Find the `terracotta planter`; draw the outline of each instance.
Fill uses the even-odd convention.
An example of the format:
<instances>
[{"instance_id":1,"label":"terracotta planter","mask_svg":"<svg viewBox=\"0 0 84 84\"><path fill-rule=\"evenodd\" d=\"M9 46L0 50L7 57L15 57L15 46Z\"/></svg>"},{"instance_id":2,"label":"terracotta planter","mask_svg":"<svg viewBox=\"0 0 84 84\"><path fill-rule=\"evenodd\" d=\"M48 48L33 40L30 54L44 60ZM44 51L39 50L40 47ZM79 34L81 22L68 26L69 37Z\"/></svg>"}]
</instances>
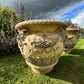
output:
<instances>
[{"instance_id":1,"label":"terracotta planter","mask_svg":"<svg viewBox=\"0 0 84 84\"><path fill-rule=\"evenodd\" d=\"M18 47L19 47L22 54L25 59L27 64L31 67L34 72L37 73L45 74L51 71L53 68L57 63L61 54L62 54L64 47L64 41L66 37L66 35L65 31L66 27L67 27L65 23L59 21L53 20L30 20L22 22L18 24L17 24L15 28L18 30L19 34L17 36Z\"/></svg>"},{"instance_id":2,"label":"terracotta planter","mask_svg":"<svg viewBox=\"0 0 84 84\"><path fill-rule=\"evenodd\" d=\"M70 53L76 44L78 40L79 34L79 29L73 28L68 28L67 30L66 28L67 38L65 43L65 47L63 53L63 54L67 54Z\"/></svg>"}]
</instances>

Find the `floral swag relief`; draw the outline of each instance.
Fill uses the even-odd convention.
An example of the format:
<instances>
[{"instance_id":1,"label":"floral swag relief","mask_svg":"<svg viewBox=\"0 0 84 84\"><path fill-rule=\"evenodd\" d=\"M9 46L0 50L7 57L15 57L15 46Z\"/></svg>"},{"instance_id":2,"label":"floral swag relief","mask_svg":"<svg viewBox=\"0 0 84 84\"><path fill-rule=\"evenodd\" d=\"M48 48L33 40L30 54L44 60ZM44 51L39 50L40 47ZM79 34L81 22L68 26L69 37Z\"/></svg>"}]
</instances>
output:
<instances>
[{"instance_id":1,"label":"floral swag relief","mask_svg":"<svg viewBox=\"0 0 84 84\"><path fill-rule=\"evenodd\" d=\"M58 61L60 55L63 51L63 46L64 48L65 41L67 37L65 31L65 29L59 28L57 30L52 32L50 31L43 32L39 31L31 31L27 29L18 30L19 34L17 36L18 45L22 54L29 63L34 64L40 66L44 66L49 65L55 63L55 61Z\"/></svg>"}]
</instances>

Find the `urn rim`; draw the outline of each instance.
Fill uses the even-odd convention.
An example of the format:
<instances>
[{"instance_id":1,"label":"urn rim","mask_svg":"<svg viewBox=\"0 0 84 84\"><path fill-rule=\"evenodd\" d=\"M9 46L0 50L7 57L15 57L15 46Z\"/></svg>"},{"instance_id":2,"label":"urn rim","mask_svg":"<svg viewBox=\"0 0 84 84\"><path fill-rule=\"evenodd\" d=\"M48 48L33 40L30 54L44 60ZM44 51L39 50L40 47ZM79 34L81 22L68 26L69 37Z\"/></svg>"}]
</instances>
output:
<instances>
[{"instance_id":1,"label":"urn rim","mask_svg":"<svg viewBox=\"0 0 84 84\"><path fill-rule=\"evenodd\" d=\"M76 28L67 28L66 31L80 31L80 29Z\"/></svg>"},{"instance_id":2,"label":"urn rim","mask_svg":"<svg viewBox=\"0 0 84 84\"><path fill-rule=\"evenodd\" d=\"M44 25L48 25L52 24L58 26L56 25L60 25L60 27L65 28L67 28L67 24L63 22L58 20L54 20L44 19L36 19L34 20L29 20L18 23L15 27L16 30L20 30L24 28L25 26L30 25L41 25L39 24Z\"/></svg>"}]
</instances>

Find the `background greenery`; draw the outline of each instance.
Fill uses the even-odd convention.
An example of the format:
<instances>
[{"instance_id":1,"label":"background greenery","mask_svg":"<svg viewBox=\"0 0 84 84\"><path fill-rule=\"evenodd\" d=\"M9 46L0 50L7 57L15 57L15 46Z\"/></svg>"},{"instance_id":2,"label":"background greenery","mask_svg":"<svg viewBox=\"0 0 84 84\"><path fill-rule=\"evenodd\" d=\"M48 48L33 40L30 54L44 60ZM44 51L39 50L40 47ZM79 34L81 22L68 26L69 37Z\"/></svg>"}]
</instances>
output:
<instances>
[{"instance_id":1,"label":"background greenery","mask_svg":"<svg viewBox=\"0 0 84 84\"><path fill-rule=\"evenodd\" d=\"M2 6L0 3L0 58L2 56L9 55L17 53L19 53L19 49L18 48L16 39L17 33L14 27L15 27L16 23L18 23L19 19L19 17L18 17L16 12L13 10L8 8L8 6Z\"/></svg>"}]
</instances>

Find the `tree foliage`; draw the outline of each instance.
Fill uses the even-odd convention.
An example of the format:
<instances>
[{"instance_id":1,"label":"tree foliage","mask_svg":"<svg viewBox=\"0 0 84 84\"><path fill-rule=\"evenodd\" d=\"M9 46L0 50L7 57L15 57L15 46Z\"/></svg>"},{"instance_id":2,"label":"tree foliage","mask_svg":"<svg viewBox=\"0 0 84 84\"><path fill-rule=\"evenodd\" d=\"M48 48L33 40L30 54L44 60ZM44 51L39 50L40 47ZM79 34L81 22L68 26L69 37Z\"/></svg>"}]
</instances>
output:
<instances>
[{"instance_id":1,"label":"tree foliage","mask_svg":"<svg viewBox=\"0 0 84 84\"><path fill-rule=\"evenodd\" d=\"M11 22L10 21L11 17L11 13L13 13L13 16L14 22L17 22L18 18L16 12L13 10L8 8L8 6L2 6L0 3L0 30L4 29L2 30L6 33L4 34L9 34L11 31Z\"/></svg>"},{"instance_id":2,"label":"tree foliage","mask_svg":"<svg viewBox=\"0 0 84 84\"><path fill-rule=\"evenodd\" d=\"M70 21L65 21L65 23L69 26L67 27L74 28L80 28L78 24L77 23L73 23Z\"/></svg>"}]
</instances>

